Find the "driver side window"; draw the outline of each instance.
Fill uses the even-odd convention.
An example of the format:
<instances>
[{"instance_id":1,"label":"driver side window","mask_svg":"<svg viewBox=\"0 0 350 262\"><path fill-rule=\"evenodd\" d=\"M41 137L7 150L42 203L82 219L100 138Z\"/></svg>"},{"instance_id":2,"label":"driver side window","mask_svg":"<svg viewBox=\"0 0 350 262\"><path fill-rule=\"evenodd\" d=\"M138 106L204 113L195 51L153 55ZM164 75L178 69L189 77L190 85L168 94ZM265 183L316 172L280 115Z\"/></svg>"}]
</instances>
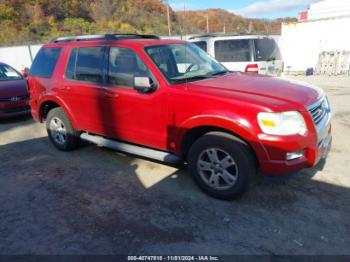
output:
<instances>
[{"instance_id":1,"label":"driver side window","mask_svg":"<svg viewBox=\"0 0 350 262\"><path fill-rule=\"evenodd\" d=\"M134 88L134 76L147 77L151 77L150 73L143 61L139 58L135 52L130 49L126 48L115 47L111 47L109 53L108 76L108 83L113 86L120 86L130 88Z\"/></svg>"},{"instance_id":2,"label":"driver side window","mask_svg":"<svg viewBox=\"0 0 350 262\"><path fill-rule=\"evenodd\" d=\"M178 47L180 48L174 48L172 51L177 68L177 71L182 74L186 72L187 70L195 60L196 59L192 58L190 52L186 52L186 49L182 48Z\"/></svg>"}]
</instances>

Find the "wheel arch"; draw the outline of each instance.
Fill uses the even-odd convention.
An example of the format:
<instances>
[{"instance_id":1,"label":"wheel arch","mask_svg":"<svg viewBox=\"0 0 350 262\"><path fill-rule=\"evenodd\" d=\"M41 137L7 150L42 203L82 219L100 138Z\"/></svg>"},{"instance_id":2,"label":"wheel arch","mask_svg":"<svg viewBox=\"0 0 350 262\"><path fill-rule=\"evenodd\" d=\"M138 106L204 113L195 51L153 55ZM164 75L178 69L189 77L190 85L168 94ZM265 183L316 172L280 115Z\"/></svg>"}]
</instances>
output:
<instances>
[{"instance_id":1,"label":"wheel arch","mask_svg":"<svg viewBox=\"0 0 350 262\"><path fill-rule=\"evenodd\" d=\"M63 109L72 125L75 129L78 129L77 126L75 119L68 108L66 106L64 102L59 99L55 97L47 97L40 102L39 111L39 116L40 122L46 121L45 120L46 118L48 113L51 109L59 107Z\"/></svg>"},{"instance_id":2,"label":"wheel arch","mask_svg":"<svg viewBox=\"0 0 350 262\"><path fill-rule=\"evenodd\" d=\"M176 152L186 158L189 150L192 145L196 141L205 134L212 132L219 132L228 134L236 137L244 142L249 148L256 161L257 164L268 157L264 149L253 132L246 127L236 121L232 119L213 117L208 116L199 121L193 121L189 122L181 128L181 130L178 135L178 141L180 141L176 149Z\"/></svg>"}]
</instances>

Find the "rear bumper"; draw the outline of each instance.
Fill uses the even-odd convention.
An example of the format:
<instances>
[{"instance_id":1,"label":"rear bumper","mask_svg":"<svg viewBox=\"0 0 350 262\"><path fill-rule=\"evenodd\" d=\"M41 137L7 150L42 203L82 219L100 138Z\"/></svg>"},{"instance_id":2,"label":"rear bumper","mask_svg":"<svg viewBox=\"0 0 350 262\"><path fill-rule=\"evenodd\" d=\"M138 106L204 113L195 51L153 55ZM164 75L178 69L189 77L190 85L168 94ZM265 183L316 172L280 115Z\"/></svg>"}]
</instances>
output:
<instances>
[{"instance_id":1,"label":"rear bumper","mask_svg":"<svg viewBox=\"0 0 350 262\"><path fill-rule=\"evenodd\" d=\"M24 99L19 101L13 102L0 102L0 118L6 118L18 116L22 115L26 115L30 114L30 112L29 99Z\"/></svg>"},{"instance_id":2,"label":"rear bumper","mask_svg":"<svg viewBox=\"0 0 350 262\"><path fill-rule=\"evenodd\" d=\"M302 169L315 166L322 159L328 158L327 157L332 145L332 138L331 125L329 119L327 124L321 130L317 130L317 133L301 137L302 136L277 141L273 141L276 137L273 139L264 136L261 140L263 146L269 158L260 162L260 167L263 174L272 176L285 175L299 171ZM304 153L302 157L292 160L286 160L287 153L298 151L303 150Z\"/></svg>"},{"instance_id":3,"label":"rear bumper","mask_svg":"<svg viewBox=\"0 0 350 262\"><path fill-rule=\"evenodd\" d=\"M41 122L40 113L39 115L39 110L37 102L37 100L31 99L30 98L29 103L31 110L31 114L33 119L38 122Z\"/></svg>"}]
</instances>

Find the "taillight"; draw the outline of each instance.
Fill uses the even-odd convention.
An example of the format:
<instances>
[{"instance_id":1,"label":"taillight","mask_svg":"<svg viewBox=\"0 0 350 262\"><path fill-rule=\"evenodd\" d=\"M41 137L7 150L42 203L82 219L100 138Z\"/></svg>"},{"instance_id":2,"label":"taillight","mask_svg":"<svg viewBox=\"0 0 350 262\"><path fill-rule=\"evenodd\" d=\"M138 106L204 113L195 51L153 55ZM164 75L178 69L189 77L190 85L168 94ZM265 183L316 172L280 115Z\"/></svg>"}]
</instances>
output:
<instances>
[{"instance_id":1,"label":"taillight","mask_svg":"<svg viewBox=\"0 0 350 262\"><path fill-rule=\"evenodd\" d=\"M248 73L258 74L259 70L259 68L258 64L250 64L246 66L245 72Z\"/></svg>"},{"instance_id":2,"label":"taillight","mask_svg":"<svg viewBox=\"0 0 350 262\"><path fill-rule=\"evenodd\" d=\"M31 88L30 83L31 82L28 77L26 80L27 85L27 89L30 94L30 90L31 92L30 88L31 90L30 86Z\"/></svg>"},{"instance_id":3,"label":"taillight","mask_svg":"<svg viewBox=\"0 0 350 262\"><path fill-rule=\"evenodd\" d=\"M22 70L22 75L24 78L28 78L29 74L29 69L30 68L26 67Z\"/></svg>"}]
</instances>

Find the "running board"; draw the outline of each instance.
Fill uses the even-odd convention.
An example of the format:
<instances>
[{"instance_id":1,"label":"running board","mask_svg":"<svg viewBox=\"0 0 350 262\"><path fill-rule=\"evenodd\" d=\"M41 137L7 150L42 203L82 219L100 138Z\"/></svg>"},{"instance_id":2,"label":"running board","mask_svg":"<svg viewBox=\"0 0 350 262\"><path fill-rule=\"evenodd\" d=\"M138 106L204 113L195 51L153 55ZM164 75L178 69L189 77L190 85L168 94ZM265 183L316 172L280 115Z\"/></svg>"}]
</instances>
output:
<instances>
[{"instance_id":1,"label":"running board","mask_svg":"<svg viewBox=\"0 0 350 262\"><path fill-rule=\"evenodd\" d=\"M86 133L82 133L80 137L83 140L88 141L102 147L110 148L111 149L120 151L139 156L156 160L163 162L174 164L178 164L183 163L182 158L172 154L165 152L143 147L121 142L115 140L107 139L103 137Z\"/></svg>"}]
</instances>

